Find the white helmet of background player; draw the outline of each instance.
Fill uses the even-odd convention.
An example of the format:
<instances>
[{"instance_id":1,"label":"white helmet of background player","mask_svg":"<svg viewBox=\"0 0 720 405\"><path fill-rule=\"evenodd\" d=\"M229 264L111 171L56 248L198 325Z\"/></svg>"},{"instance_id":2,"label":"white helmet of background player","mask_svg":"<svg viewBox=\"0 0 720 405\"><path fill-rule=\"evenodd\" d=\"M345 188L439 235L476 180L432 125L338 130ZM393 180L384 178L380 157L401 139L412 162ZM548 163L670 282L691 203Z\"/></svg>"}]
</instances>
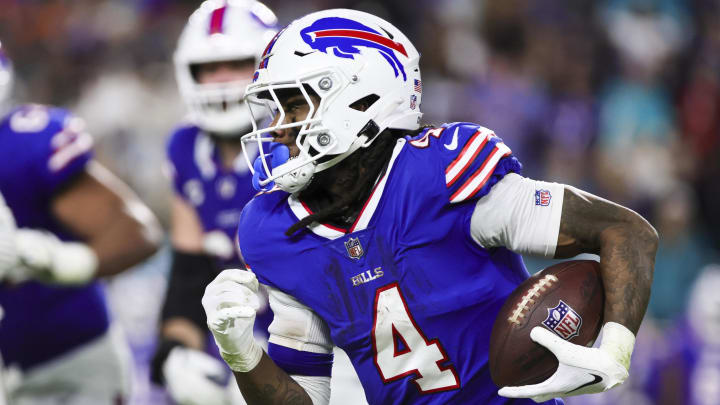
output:
<instances>
[{"instance_id":1,"label":"white helmet of background player","mask_svg":"<svg viewBox=\"0 0 720 405\"><path fill-rule=\"evenodd\" d=\"M418 52L406 36L391 24L376 16L355 10L333 9L313 13L294 21L284 29L267 45L258 68L246 92L246 99L254 115L252 132L241 137L244 143L255 142L262 148L262 143L271 141L272 131L294 127L299 131L296 140L300 155L272 169L261 152L263 186L274 180L279 187L291 193L300 190L308 184L313 174L331 167L359 148L368 147L385 128L409 130L418 130L422 114L420 110L421 88ZM295 89L302 93L308 103L312 107L307 87L312 89L321 99L316 112L313 107L306 118L293 123L281 124L286 115L278 101L277 90ZM276 125L258 129L258 117L256 113L262 108L278 108ZM370 105L364 112L350 106L363 98ZM252 167L246 154L247 163Z\"/></svg>"},{"instance_id":2,"label":"white helmet of background player","mask_svg":"<svg viewBox=\"0 0 720 405\"><path fill-rule=\"evenodd\" d=\"M226 61L249 60L256 61L267 43L276 33L275 27L277 20L273 12L263 4L252 0L209 0L204 2L190 17L180 37L174 56L175 70L180 92L189 110L192 122L204 130L221 135L233 135L248 127L250 116L242 100L245 88L250 81L249 77L245 80L219 84L200 84L194 79L193 66L200 64Z\"/></svg>"},{"instance_id":3,"label":"white helmet of background player","mask_svg":"<svg viewBox=\"0 0 720 405\"><path fill-rule=\"evenodd\" d=\"M13 82L13 71L12 64L10 60L3 51L2 45L0 42L0 111L3 105L7 100L9 98Z\"/></svg>"}]
</instances>

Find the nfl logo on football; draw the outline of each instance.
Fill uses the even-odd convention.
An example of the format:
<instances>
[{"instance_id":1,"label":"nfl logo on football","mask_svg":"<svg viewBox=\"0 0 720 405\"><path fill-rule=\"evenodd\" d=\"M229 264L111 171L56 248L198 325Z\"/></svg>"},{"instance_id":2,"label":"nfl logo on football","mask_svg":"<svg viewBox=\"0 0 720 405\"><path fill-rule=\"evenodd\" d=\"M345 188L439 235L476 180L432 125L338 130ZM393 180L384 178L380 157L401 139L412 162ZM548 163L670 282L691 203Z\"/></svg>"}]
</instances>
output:
<instances>
[{"instance_id":1,"label":"nfl logo on football","mask_svg":"<svg viewBox=\"0 0 720 405\"><path fill-rule=\"evenodd\" d=\"M355 259L359 259L364 253L363 247L360 243L359 238L350 238L348 241L344 242L347 252L350 258Z\"/></svg>"},{"instance_id":2,"label":"nfl logo on football","mask_svg":"<svg viewBox=\"0 0 720 405\"><path fill-rule=\"evenodd\" d=\"M568 340L578 335L582 324L582 319L580 315L568 305L564 301L560 300L558 305L552 308L548 308L548 317L542 322L544 326L565 340Z\"/></svg>"}]
</instances>

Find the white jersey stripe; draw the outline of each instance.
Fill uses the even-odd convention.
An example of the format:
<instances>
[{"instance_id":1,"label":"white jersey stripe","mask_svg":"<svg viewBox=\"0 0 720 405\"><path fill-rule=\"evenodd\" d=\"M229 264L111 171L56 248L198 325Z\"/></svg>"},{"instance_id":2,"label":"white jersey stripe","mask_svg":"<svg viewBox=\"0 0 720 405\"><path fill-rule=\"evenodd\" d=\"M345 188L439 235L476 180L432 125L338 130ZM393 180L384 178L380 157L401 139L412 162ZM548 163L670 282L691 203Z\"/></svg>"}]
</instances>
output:
<instances>
[{"instance_id":1,"label":"white jersey stripe","mask_svg":"<svg viewBox=\"0 0 720 405\"><path fill-rule=\"evenodd\" d=\"M336 239L345 235L345 233L322 224L314 223L307 227L314 233L320 236L330 239ZM299 221L311 214L306 207L296 197L291 195L288 199L288 203L291 209L298 219Z\"/></svg>"},{"instance_id":2,"label":"white jersey stripe","mask_svg":"<svg viewBox=\"0 0 720 405\"><path fill-rule=\"evenodd\" d=\"M485 184L495 169L500 159L511 154L511 150L503 143L497 143L494 150L491 153L480 168L450 197L450 202L453 203L461 202L477 193Z\"/></svg>"},{"instance_id":3,"label":"white jersey stripe","mask_svg":"<svg viewBox=\"0 0 720 405\"><path fill-rule=\"evenodd\" d=\"M212 179L216 173L216 166L212 159L213 148L214 148L212 141L207 134L200 132L195 140L194 147L194 160L201 174L204 179Z\"/></svg>"},{"instance_id":4,"label":"white jersey stripe","mask_svg":"<svg viewBox=\"0 0 720 405\"><path fill-rule=\"evenodd\" d=\"M446 185L449 187L457 181L472 163L475 158L486 144L488 140L488 133L480 129L473 136L454 161L450 164L446 170Z\"/></svg>"}]
</instances>

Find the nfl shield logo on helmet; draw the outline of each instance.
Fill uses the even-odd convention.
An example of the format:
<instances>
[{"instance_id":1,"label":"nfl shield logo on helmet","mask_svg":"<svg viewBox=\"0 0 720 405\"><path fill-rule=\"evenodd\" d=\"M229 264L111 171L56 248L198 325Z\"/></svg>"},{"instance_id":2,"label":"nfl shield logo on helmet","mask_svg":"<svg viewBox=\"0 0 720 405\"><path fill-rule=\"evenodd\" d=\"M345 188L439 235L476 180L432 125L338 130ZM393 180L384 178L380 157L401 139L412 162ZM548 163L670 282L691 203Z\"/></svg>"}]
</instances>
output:
<instances>
[{"instance_id":1,"label":"nfl shield logo on helmet","mask_svg":"<svg viewBox=\"0 0 720 405\"><path fill-rule=\"evenodd\" d=\"M363 256L364 252L363 248L358 238L350 238L348 241L344 242L347 252L350 258L354 259L358 259Z\"/></svg>"},{"instance_id":2,"label":"nfl shield logo on helmet","mask_svg":"<svg viewBox=\"0 0 720 405\"><path fill-rule=\"evenodd\" d=\"M578 335L582 324L582 319L580 315L567 304L564 301L560 300L557 306L548 309L548 317L542 322L544 326L565 340L568 340Z\"/></svg>"}]
</instances>

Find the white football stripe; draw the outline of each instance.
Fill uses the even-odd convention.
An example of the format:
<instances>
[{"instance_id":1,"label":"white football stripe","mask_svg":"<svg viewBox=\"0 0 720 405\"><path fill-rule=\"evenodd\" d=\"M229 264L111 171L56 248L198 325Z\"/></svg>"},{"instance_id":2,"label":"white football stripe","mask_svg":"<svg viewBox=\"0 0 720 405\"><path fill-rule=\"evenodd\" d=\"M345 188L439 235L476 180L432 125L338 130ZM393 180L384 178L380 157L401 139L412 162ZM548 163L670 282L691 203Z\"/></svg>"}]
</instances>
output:
<instances>
[{"instance_id":1,"label":"white football stripe","mask_svg":"<svg viewBox=\"0 0 720 405\"><path fill-rule=\"evenodd\" d=\"M318 223L314 223L307 227L316 235L331 239L336 239L345 235L343 232L339 231ZM291 195L288 199L288 203L295 216L300 220L310 215L310 213L296 197Z\"/></svg>"}]
</instances>

